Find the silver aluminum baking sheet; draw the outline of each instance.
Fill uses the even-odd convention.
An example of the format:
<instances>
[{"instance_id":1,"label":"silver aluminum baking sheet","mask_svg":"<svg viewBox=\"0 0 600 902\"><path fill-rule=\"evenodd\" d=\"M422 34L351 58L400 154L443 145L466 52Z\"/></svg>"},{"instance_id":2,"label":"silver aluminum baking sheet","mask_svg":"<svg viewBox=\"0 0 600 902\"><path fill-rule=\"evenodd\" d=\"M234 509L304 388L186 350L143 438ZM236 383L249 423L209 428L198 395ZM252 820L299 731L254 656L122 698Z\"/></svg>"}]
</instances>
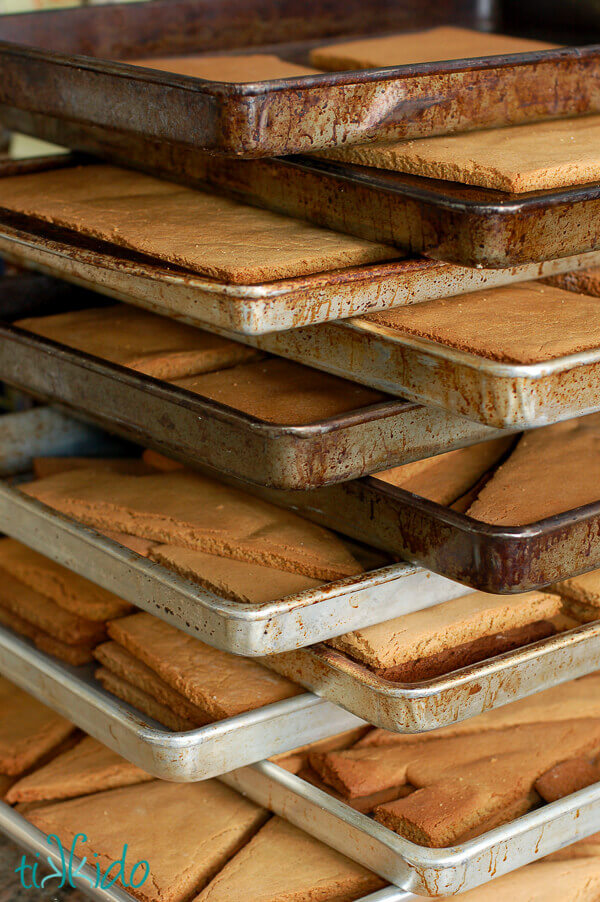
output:
<instances>
[{"instance_id":1,"label":"silver aluminum baking sheet","mask_svg":"<svg viewBox=\"0 0 600 902\"><path fill-rule=\"evenodd\" d=\"M437 729L469 718L600 669L600 622L590 623L433 679L412 684L391 682L371 672L368 668L335 649L320 645L264 659L265 665L377 726L399 733L419 733Z\"/></svg>"},{"instance_id":2,"label":"silver aluminum baking sheet","mask_svg":"<svg viewBox=\"0 0 600 902\"><path fill-rule=\"evenodd\" d=\"M43 863L48 859L60 869L62 865L61 854L53 842L49 844L47 835L25 819L22 815L4 802L0 802L0 832L32 856L38 855ZM134 897L117 886L107 889L95 888L96 869L82 863L79 857L73 856L72 883L94 902L138 902ZM356 902L418 902L414 896L396 887L390 886L360 899Z\"/></svg>"},{"instance_id":3,"label":"silver aluminum baking sheet","mask_svg":"<svg viewBox=\"0 0 600 902\"><path fill-rule=\"evenodd\" d=\"M600 409L600 347L531 365L507 364L484 358L425 339L401 335L393 329L359 317L353 319L264 336L240 339L264 350L415 402L436 406L487 426L499 429L528 429L591 413Z\"/></svg>"},{"instance_id":4,"label":"silver aluminum baking sheet","mask_svg":"<svg viewBox=\"0 0 600 902\"><path fill-rule=\"evenodd\" d=\"M399 563L259 605L251 605L226 599L180 577L174 572L63 516L5 483L0 483L0 520L3 532L125 599L213 646L233 653L247 656L275 654L310 644L466 594L469 588L412 565Z\"/></svg>"},{"instance_id":5,"label":"silver aluminum baking sheet","mask_svg":"<svg viewBox=\"0 0 600 902\"><path fill-rule=\"evenodd\" d=\"M331 583L264 604L252 605L226 599L180 577L174 572L141 556L95 531L83 526L24 494L7 482L0 482L0 520L2 531L112 592L215 647L246 656L274 654L307 645L466 594L466 587L413 565L399 563ZM18 414L21 424L22 458L12 457L15 470L25 470L30 460L29 437L37 427L37 414ZM37 455L52 454L58 449L54 441L38 442ZM7 417L0 417L0 461L6 433L2 426ZM80 437L85 434L85 426L77 424L78 443L72 446L81 450ZM87 452L92 454L95 429L90 428ZM101 454L104 446L97 442L96 447ZM67 453L64 443L60 453Z\"/></svg>"},{"instance_id":6,"label":"silver aluminum baking sheet","mask_svg":"<svg viewBox=\"0 0 600 902\"><path fill-rule=\"evenodd\" d=\"M289 821L407 891L427 896L454 895L480 885L588 836L600 829L600 782L457 846L446 848L426 848L411 842L272 762L265 761L221 777L224 782L281 815Z\"/></svg>"},{"instance_id":7,"label":"silver aluminum baking sheet","mask_svg":"<svg viewBox=\"0 0 600 902\"><path fill-rule=\"evenodd\" d=\"M173 316L184 316L209 327L215 326L237 333L252 335L274 332L356 316L389 308L588 268L600 265L600 252L596 251L537 264L494 270L483 270L419 258L350 268L261 284L247 285L226 284L188 272L175 272L157 261L131 261L118 247L102 244L92 248L78 240L74 233L63 230L49 234L43 223L30 219L25 226L17 228L0 218L0 255L10 262L70 281L118 299L152 309L163 307Z\"/></svg>"},{"instance_id":8,"label":"silver aluminum baking sheet","mask_svg":"<svg viewBox=\"0 0 600 902\"><path fill-rule=\"evenodd\" d=\"M93 665L77 668L71 667L36 649L33 644L6 628L0 626L0 673L110 748L154 776L175 782L194 782L218 776L228 771L355 727L364 722L342 709L311 694L307 693L189 731L181 732L170 731L106 691L93 678Z\"/></svg>"}]
</instances>

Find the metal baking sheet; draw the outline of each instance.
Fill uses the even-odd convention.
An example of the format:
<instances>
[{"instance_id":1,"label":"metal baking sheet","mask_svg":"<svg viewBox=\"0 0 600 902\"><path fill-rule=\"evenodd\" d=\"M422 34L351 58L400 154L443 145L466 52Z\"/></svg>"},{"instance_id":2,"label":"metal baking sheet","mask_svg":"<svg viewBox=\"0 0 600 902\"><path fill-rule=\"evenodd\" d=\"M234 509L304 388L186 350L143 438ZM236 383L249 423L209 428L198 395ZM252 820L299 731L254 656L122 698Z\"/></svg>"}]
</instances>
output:
<instances>
[{"instance_id":1,"label":"metal baking sheet","mask_svg":"<svg viewBox=\"0 0 600 902\"><path fill-rule=\"evenodd\" d=\"M377 1L367 4L352 0L324 5L315 0L300 4L294 0L273 7L267 0L234 0L206 5L188 0L155 2L146 7L76 9L6 16L0 24L0 62L4 76L0 88L3 118L16 130L29 132L30 112L52 117L64 144L69 145L69 122L104 131L107 146L115 136L162 140L171 144L245 157L287 154L342 144L409 138L599 111L599 47L579 47L464 60L315 75L251 84L224 84L128 65L127 59L195 53L270 51L306 64L308 49L333 37L413 30L448 23L490 29L499 17L490 13L490 4L467 0Z\"/></svg>"},{"instance_id":2,"label":"metal baking sheet","mask_svg":"<svg viewBox=\"0 0 600 902\"><path fill-rule=\"evenodd\" d=\"M305 425L270 423L187 390L53 342L0 321L0 379L51 402L57 402L124 437L155 448L194 465L207 466L249 482L290 490L306 489L362 475L495 437L498 431L443 411L394 398ZM22 298L18 276L1 280L0 317L5 304L12 319L31 314L28 304L34 305L34 314L71 308L73 298L66 297L64 305L57 303L50 288L50 306L44 304L48 287L43 283ZM103 304L105 299L93 295L87 306Z\"/></svg>"},{"instance_id":3,"label":"metal baking sheet","mask_svg":"<svg viewBox=\"0 0 600 902\"><path fill-rule=\"evenodd\" d=\"M49 843L47 835L27 821L25 817L4 802L0 802L0 832L34 857L39 855L42 862L50 860L60 871L63 865L61 853L53 843ZM133 896L116 886L105 889L96 886L96 869L84 864L80 857L74 856L72 870L72 884L81 890L83 894L96 902L138 902ZM417 902L416 898L411 894L391 886L360 899L356 902Z\"/></svg>"},{"instance_id":4,"label":"metal baking sheet","mask_svg":"<svg viewBox=\"0 0 600 902\"><path fill-rule=\"evenodd\" d=\"M419 254L467 266L497 268L527 264L592 251L600 245L600 181L579 186L519 194L511 194L449 182L304 156L250 161L244 165L238 161L206 156L193 160L186 153L168 160L165 147L130 147L129 157L117 147L107 155L117 163L159 172L191 184L205 182L243 200L363 238L397 246L405 252ZM88 149L93 153L95 142L90 140Z\"/></svg>"},{"instance_id":5,"label":"metal baking sheet","mask_svg":"<svg viewBox=\"0 0 600 902\"><path fill-rule=\"evenodd\" d=\"M502 429L528 429L587 414L600 409L600 347L528 365L502 363L426 339L407 335L363 317L252 338L251 343L265 350L419 403L431 404L493 428Z\"/></svg>"},{"instance_id":6,"label":"metal baking sheet","mask_svg":"<svg viewBox=\"0 0 600 902\"><path fill-rule=\"evenodd\" d=\"M267 805L271 810L404 889L422 895L435 896L454 895L480 885L586 837L600 829L600 783L546 805L515 820L455 847L441 848L426 848L411 842L272 762L264 761L220 778L228 785L243 792L256 802Z\"/></svg>"},{"instance_id":7,"label":"metal baking sheet","mask_svg":"<svg viewBox=\"0 0 600 902\"><path fill-rule=\"evenodd\" d=\"M251 491L275 503L296 510L309 519L473 588L497 594L518 593L540 588L587 571L600 568L600 500L524 526L509 527L487 524L434 502L391 485L373 475L336 486L329 486L306 493L291 493L251 487Z\"/></svg>"},{"instance_id":8,"label":"metal baking sheet","mask_svg":"<svg viewBox=\"0 0 600 902\"><path fill-rule=\"evenodd\" d=\"M265 659L265 665L377 726L398 733L421 733L461 721L559 684L600 669L600 623L591 623L433 679L409 684L389 681L377 675L345 654L321 644Z\"/></svg>"},{"instance_id":9,"label":"metal baking sheet","mask_svg":"<svg viewBox=\"0 0 600 902\"><path fill-rule=\"evenodd\" d=\"M208 591L92 530L82 526L20 492L7 482L0 482L0 521L4 532L72 570L211 645L236 654L250 656L274 654L307 645L459 596L467 591L463 586L404 563L395 564L256 606L232 601ZM20 413L22 456L12 455L14 471L25 470L30 463L29 436L37 431L37 413ZM38 454L65 453L65 446L38 444ZM4 440L3 422L8 417L0 417L0 460ZM12 417L8 437L13 444L15 421ZM54 419L58 425L63 421L59 413Z\"/></svg>"},{"instance_id":10,"label":"metal baking sheet","mask_svg":"<svg viewBox=\"0 0 600 902\"><path fill-rule=\"evenodd\" d=\"M101 292L117 299L153 309L161 308L173 316L183 317L200 325L220 327L233 333L258 335L356 316L384 309L531 279L536 279L600 265L600 251L539 264L495 270L472 269L423 258L408 258L396 262L350 268L268 283L243 286L218 282L141 257L137 258L114 246L84 239L72 232L50 227L32 219L11 217L0 212L0 255L7 261ZM0 161L0 178L4 171Z\"/></svg>"},{"instance_id":11,"label":"metal baking sheet","mask_svg":"<svg viewBox=\"0 0 600 902\"><path fill-rule=\"evenodd\" d=\"M104 744L156 777L175 782L192 782L212 778L233 769L355 727L363 722L335 705L308 693L278 702L189 731L181 732L170 731L103 689L93 678L93 665L77 668L71 667L38 650L29 641L0 626L0 673Z\"/></svg>"},{"instance_id":12,"label":"metal baking sheet","mask_svg":"<svg viewBox=\"0 0 600 902\"><path fill-rule=\"evenodd\" d=\"M209 186L243 201L367 239L396 246L406 254L420 254L464 266L493 269L525 265L593 251L600 247L600 182L553 190L514 194L304 156L242 161L173 147L161 141L112 139L108 147L104 131L91 132L76 123L68 123L68 140L39 114L27 114L32 121L28 130L36 130L49 140L58 140L122 166L137 169L195 187Z\"/></svg>"}]
</instances>

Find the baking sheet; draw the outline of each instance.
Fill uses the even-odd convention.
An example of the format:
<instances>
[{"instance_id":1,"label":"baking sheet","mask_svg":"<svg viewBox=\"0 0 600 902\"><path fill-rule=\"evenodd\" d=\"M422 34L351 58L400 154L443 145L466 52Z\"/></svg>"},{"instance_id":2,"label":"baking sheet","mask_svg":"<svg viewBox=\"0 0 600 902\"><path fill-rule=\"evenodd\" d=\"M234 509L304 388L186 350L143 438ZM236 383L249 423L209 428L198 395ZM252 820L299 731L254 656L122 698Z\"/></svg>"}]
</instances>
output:
<instances>
[{"instance_id":1,"label":"baking sheet","mask_svg":"<svg viewBox=\"0 0 600 902\"><path fill-rule=\"evenodd\" d=\"M256 802L267 805L271 810L404 889L421 895L440 896L461 893L543 857L600 829L600 782L545 806L458 846L446 848L427 848L416 845L272 762L264 761L220 778L228 785L245 793Z\"/></svg>"},{"instance_id":2,"label":"baking sheet","mask_svg":"<svg viewBox=\"0 0 600 902\"><path fill-rule=\"evenodd\" d=\"M0 379L40 397L79 412L126 438L147 445L193 465L207 466L252 483L293 490L306 489L362 475L495 437L498 431L443 411L394 398L305 425L270 423L184 389L53 342L0 321ZM5 304L12 318L71 309L75 299L66 296L64 307L53 298L45 302L52 289L43 280L24 295L19 290L19 277L1 279L0 318ZM88 306L103 304L105 300L97 295L87 302Z\"/></svg>"},{"instance_id":3,"label":"baking sheet","mask_svg":"<svg viewBox=\"0 0 600 902\"><path fill-rule=\"evenodd\" d=\"M295 510L309 519L473 588L497 594L508 594L533 590L587 571L600 568L600 499L596 502L524 526L508 527L488 524L385 482L374 475L339 485L328 486L305 493L291 493L251 487L251 491L270 501Z\"/></svg>"},{"instance_id":4,"label":"baking sheet","mask_svg":"<svg viewBox=\"0 0 600 902\"><path fill-rule=\"evenodd\" d=\"M226 599L180 577L176 573L73 521L20 492L8 482L0 482L0 520L3 532L136 605L215 647L246 656L269 655L310 644L414 610L421 609L461 595L467 591L463 586L404 563L395 564L260 605L251 605ZM29 437L37 428L37 413L28 412L11 417L11 442L17 417L21 426L22 457L13 457L13 470L22 472L30 462ZM38 445L38 454L53 454L57 449L55 444ZM0 417L0 461L2 456L5 417ZM56 423L62 423L61 415L56 413Z\"/></svg>"},{"instance_id":5,"label":"baking sheet","mask_svg":"<svg viewBox=\"0 0 600 902\"><path fill-rule=\"evenodd\" d=\"M352 660L349 656L322 644L263 660L265 665L377 726L398 733L421 733L461 721L559 684L593 672L600 668L600 622L587 624L430 680L412 683L392 682L374 674L368 667Z\"/></svg>"},{"instance_id":6,"label":"baking sheet","mask_svg":"<svg viewBox=\"0 0 600 902\"><path fill-rule=\"evenodd\" d=\"M39 855L42 861L49 860L60 869L63 864L60 851L56 848L54 843L48 843L47 835L30 823L18 812L4 802L0 802L0 832L31 855ZM88 897L96 902L135 902L135 898L115 885L108 889L95 888L96 876L96 869L83 864L79 857L73 856L72 883L76 886ZM395 887L390 886L360 899L356 902L417 902L414 896Z\"/></svg>"},{"instance_id":7,"label":"baking sheet","mask_svg":"<svg viewBox=\"0 0 600 902\"><path fill-rule=\"evenodd\" d=\"M105 131L85 129L73 121L58 130L41 114L26 113L30 123L18 125L21 130L35 130L51 141L58 141L121 165L196 187L207 186L241 200L369 240L397 246L406 254L420 254L464 266L495 269L530 264L593 251L600 246L600 181L562 189L513 194L304 156L244 161L194 152L187 148L174 148L165 142L112 136L108 147Z\"/></svg>"},{"instance_id":8,"label":"baking sheet","mask_svg":"<svg viewBox=\"0 0 600 902\"><path fill-rule=\"evenodd\" d=\"M287 154L342 144L419 137L476 127L481 128L600 110L597 87L600 76L598 47L585 47L352 72L328 73L256 84L234 85L207 81L128 65L126 59L203 52L267 50L305 63L308 47L333 37L425 28L450 22L487 29L495 24L489 5L470 0L448 0L442 7L433 0L360 3L354 0L324 5L312 0L302 4L289 0L275 10L268 0L232 1L207 6L183 0L173 2L154 2L147 8L73 9L4 17L0 25L0 62L4 76L0 90L3 118L16 130L44 136L31 123L30 113L42 113L54 120L60 143L69 145L69 122L104 132L103 144L108 147L115 138L158 138L166 143L245 157Z\"/></svg>"},{"instance_id":9,"label":"baking sheet","mask_svg":"<svg viewBox=\"0 0 600 902\"><path fill-rule=\"evenodd\" d=\"M223 283L171 268L150 259L133 258L115 246L82 239L72 232L49 227L32 219L13 217L0 212L0 255L9 262L78 284L118 299L152 309L161 308L173 316L183 317L200 325L219 327L234 333L253 335L282 331L442 297L544 277L600 265L600 251L538 264L495 270L479 270L417 257L394 262L345 269L268 283L243 286Z\"/></svg>"},{"instance_id":10,"label":"baking sheet","mask_svg":"<svg viewBox=\"0 0 600 902\"><path fill-rule=\"evenodd\" d=\"M250 339L252 344L273 353L419 403L441 407L447 411L497 429L528 429L587 414L600 409L600 347L532 364L508 364L486 358L423 338L406 335L363 317L340 322L328 323Z\"/></svg>"},{"instance_id":11,"label":"baking sheet","mask_svg":"<svg viewBox=\"0 0 600 902\"><path fill-rule=\"evenodd\" d=\"M93 665L76 668L61 663L57 659L38 650L29 641L0 626L0 673L104 744L156 777L175 782L193 782L218 776L227 771L355 727L363 722L344 710L309 693L290 698L189 731L181 732L170 731L106 691L93 678Z\"/></svg>"}]
</instances>

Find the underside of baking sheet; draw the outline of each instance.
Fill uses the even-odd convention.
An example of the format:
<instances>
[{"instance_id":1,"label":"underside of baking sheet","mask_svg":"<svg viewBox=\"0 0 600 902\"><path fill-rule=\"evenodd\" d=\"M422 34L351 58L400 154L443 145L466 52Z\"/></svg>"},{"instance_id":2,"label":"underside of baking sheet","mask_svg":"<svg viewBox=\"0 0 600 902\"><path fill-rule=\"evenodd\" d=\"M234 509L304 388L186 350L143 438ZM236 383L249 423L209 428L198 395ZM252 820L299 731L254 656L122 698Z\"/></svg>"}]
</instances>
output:
<instances>
[{"instance_id":1,"label":"underside of baking sheet","mask_svg":"<svg viewBox=\"0 0 600 902\"><path fill-rule=\"evenodd\" d=\"M256 802L267 805L271 810L404 889L421 895L440 896L461 893L543 857L597 831L600 827L600 782L536 810L461 845L449 848L426 848L411 842L272 762L265 761L227 775L223 779L228 785L245 793Z\"/></svg>"},{"instance_id":2,"label":"underside of baking sheet","mask_svg":"<svg viewBox=\"0 0 600 902\"><path fill-rule=\"evenodd\" d=\"M263 659L265 665L377 726L399 733L420 733L450 725L559 684L592 673L600 668L600 622L587 624L430 680L408 684L386 680L344 654L321 644L308 648Z\"/></svg>"},{"instance_id":3,"label":"underside of baking sheet","mask_svg":"<svg viewBox=\"0 0 600 902\"><path fill-rule=\"evenodd\" d=\"M417 609L427 607L466 593L465 587L407 564L400 563L260 605L252 605L220 597L90 529L54 511L5 482L0 484L0 521L4 532L114 593L211 645L233 653L250 656L274 654L307 645ZM30 463L29 440L37 434L40 415L36 410L0 418L0 462L3 457L3 439L6 434L14 472L25 471ZM47 442L37 444L37 455L66 454L67 449L61 436L60 444L48 434ZM85 447L88 455L95 446L101 454L104 446L92 444L98 431L88 428L90 443ZM45 417L48 422L64 423L63 415L53 410ZM21 457L14 450L16 434L21 437ZM76 432L80 436L85 434L86 426L77 423ZM2 429L8 419L6 433Z\"/></svg>"},{"instance_id":4,"label":"underside of baking sheet","mask_svg":"<svg viewBox=\"0 0 600 902\"><path fill-rule=\"evenodd\" d=\"M585 47L351 72L326 73L253 84L226 84L128 65L127 59L178 54L267 51L306 64L310 47L337 37L420 29L450 23L488 30L498 24L488 5L469 0L406 2L339 0L324 6L313 0L300 4L292 0L273 6L264 0L230 0L207 5L183 0L151 3L150 9L98 10L93 7L2 17L0 55L4 75L0 99L22 132L28 130L20 112L45 112L66 128L59 142L67 144L69 122L103 130L108 148L114 137L160 139L173 145L245 157L285 154L344 144L408 138L598 111L598 49Z\"/></svg>"},{"instance_id":5,"label":"underside of baking sheet","mask_svg":"<svg viewBox=\"0 0 600 902\"><path fill-rule=\"evenodd\" d=\"M93 667L73 668L40 651L8 629L0 626L0 673L115 751L156 777L176 782L192 782L215 777L230 770L361 725L362 721L344 710L309 693L278 702L186 732L171 732L107 692L92 678Z\"/></svg>"},{"instance_id":6,"label":"underside of baking sheet","mask_svg":"<svg viewBox=\"0 0 600 902\"><path fill-rule=\"evenodd\" d=\"M83 239L72 232L50 228L40 222L22 218L17 225L15 218L5 215L0 218L0 253L6 260L101 292L115 298L151 309L164 308L170 315L186 317L188 321L250 335L274 332L355 316L389 308L562 273L600 265L600 251L526 266L495 270L478 270L421 258L341 270L307 277L249 286L230 285L172 269L152 260L135 259L117 247Z\"/></svg>"}]
</instances>

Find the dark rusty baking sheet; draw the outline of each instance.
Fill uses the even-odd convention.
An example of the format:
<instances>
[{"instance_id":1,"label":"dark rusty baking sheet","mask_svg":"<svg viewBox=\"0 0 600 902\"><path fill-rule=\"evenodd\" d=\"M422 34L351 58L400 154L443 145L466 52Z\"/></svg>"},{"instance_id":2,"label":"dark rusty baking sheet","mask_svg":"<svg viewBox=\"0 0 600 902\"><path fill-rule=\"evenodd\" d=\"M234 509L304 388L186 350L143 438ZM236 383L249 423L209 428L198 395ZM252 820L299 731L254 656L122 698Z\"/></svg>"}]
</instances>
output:
<instances>
[{"instance_id":1,"label":"dark rusty baking sheet","mask_svg":"<svg viewBox=\"0 0 600 902\"><path fill-rule=\"evenodd\" d=\"M0 211L0 256L9 262L101 292L117 299L153 309L160 308L172 316L237 333L253 335L275 332L356 316L385 309L532 279L547 277L600 265L600 251L573 258L562 258L544 263L494 270L468 268L421 257L413 257L392 262L344 269L267 283L248 285L227 284L164 265L157 261L128 253L110 244L84 239L73 232L52 227L31 218L16 217ZM4 170L0 162L0 178Z\"/></svg>"},{"instance_id":2,"label":"dark rusty baking sheet","mask_svg":"<svg viewBox=\"0 0 600 902\"><path fill-rule=\"evenodd\" d=\"M529 429L588 414L600 410L600 347L530 364L504 363L427 339L409 335L371 320L366 316L250 338L250 342L264 350L410 400L437 407L496 429ZM538 329L532 318L531 329Z\"/></svg>"},{"instance_id":3,"label":"dark rusty baking sheet","mask_svg":"<svg viewBox=\"0 0 600 902\"><path fill-rule=\"evenodd\" d=\"M497 431L436 409L394 398L307 425L273 424L181 388L69 348L0 321L0 379L40 397L79 412L125 438L145 444L192 464L208 466L253 483L291 490L305 489L344 480L496 436ZM30 315L25 296L21 313L10 303L13 290L18 293L18 277L0 281L0 318L4 304L10 304L12 317ZM57 303L45 309L43 276L39 292L31 291L31 302L38 306L36 313L56 311Z\"/></svg>"},{"instance_id":4,"label":"dark rusty baking sheet","mask_svg":"<svg viewBox=\"0 0 600 902\"><path fill-rule=\"evenodd\" d=\"M600 668L600 621L584 625L430 680L411 683L393 682L375 674L365 665L355 661L342 652L322 644L262 659L265 665L374 725L394 732L415 734L437 729L469 718L559 684L592 673Z\"/></svg>"},{"instance_id":5,"label":"dark rusty baking sheet","mask_svg":"<svg viewBox=\"0 0 600 902\"><path fill-rule=\"evenodd\" d=\"M55 118L62 142L68 144L68 122L101 129L107 135L139 136L219 153L250 157L293 153L342 144L418 137L467 129L600 111L600 60L598 47L578 47L493 57L317 75L236 85L208 81L129 65L127 59L226 51L247 52L265 48L304 63L310 46L337 37L412 30L450 23L489 29L488 5L472 0L395 0L308 2L288 0L275 6L267 0L227 0L218 4L193 0L156 0L141 7L102 6L5 16L0 23L0 101L15 128L27 132L32 120L20 113L42 113Z\"/></svg>"},{"instance_id":6,"label":"dark rusty baking sheet","mask_svg":"<svg viewBox=\"0 0 600 902\"><path fill-rule=\"evenodd\" d=\"M244 166L238 161L206 156L193 160L185 152L170 161L170 176L191 183L202 181L252 203L374 241L395 245L408 253L421 254L462 265L489 268L515 266L588 252L600 246L600 181L573 187L514 195L448 182L304 156L251 161ZM145 157L133 149L128 162L138 168L161 169L165 150L157 146ZM128 164L117 148L112 159Z\"/></svg>"},{"instance_id":7,"label":"dark rusty baking sheet","mask_svg":"<svg viewBox=\"0 0 600 902\"><path fill-rule=\"evenodd\" d=\"M528 525L511 527L487 524L385 482L375 475L302 493L281 492L268 489L250 489L271 501L298 511L309 519L473 588L491 593L508 594L530 591L600 567L600 500Z\"/></svg>"},{"instance_id":8,"label":"dark rusty baking sheet","mask_svg":"<svg viewBox=\"0 0 600 902\"><path fill-rule=\"evenodd\" d=\"M166 142L134 139L125 141L119 134L107 137L102 130L85 130L77 123L67 123L68 134L62 137L55 124L42 114L27 114L28 123L6 122L38 133L50 141L59 141L122 166L134 168L195 187L208 186L232 197L365 239L397 246L406 254L420 254L460 265L493 269L524 265L593 251L600 247L600 181L579 186L511 195L491 190L305 156L242 161L170 146Z\"/></svg>"}]
</instances>

